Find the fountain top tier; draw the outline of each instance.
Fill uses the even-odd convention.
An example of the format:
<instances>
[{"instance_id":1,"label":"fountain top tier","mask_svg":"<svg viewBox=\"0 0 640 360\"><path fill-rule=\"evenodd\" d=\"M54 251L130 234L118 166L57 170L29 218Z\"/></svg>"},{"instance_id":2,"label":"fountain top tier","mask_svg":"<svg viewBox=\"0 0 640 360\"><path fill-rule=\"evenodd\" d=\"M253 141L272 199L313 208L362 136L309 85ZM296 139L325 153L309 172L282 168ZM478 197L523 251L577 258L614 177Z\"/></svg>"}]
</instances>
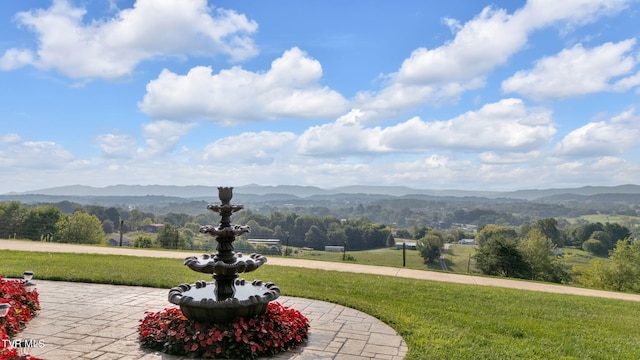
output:
<instances>
[{"instance_id":1,"label":"fountain top tier","mask_svg":"<svg viewBox=\"0 0 640 360\"><path fill-rule=\"evenodd\" d=\"M233 243L235 237L250 231L248 226L231 225L230 218L233 213L243 209L243 205L234 205L230 204L233 188L229 187L219 187L219 198L223 204L209 204L206 208L220 214L221 218L220 224L216 227L210 225L202 226L199 231L216 237L218 254L204 255L199 258L193 257L188 257L185 261L185 265L197 272L212 274L225 274L230 275L238 273L249 272L255 270L266 262L266 258L259 254L252 254L249 256L234 252Z\"/></svg>"}]
</instances>

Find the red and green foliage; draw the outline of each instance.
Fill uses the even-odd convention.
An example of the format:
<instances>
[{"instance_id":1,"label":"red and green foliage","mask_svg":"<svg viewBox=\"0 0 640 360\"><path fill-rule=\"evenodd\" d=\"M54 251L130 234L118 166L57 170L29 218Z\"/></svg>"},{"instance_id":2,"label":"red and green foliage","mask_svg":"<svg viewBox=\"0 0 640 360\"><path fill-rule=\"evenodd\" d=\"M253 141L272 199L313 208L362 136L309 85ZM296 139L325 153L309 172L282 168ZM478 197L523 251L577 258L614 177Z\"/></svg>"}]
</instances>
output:
<instances>
[{"instance_id":1,"label":"red and green foliage","mask_svg":"<svg viewBox=\"0 0 640 360\"><path fill-rule=\"evenodd\" d=\"M179 309L175 308L163 310L155 313L147 312L138 329L139 340L144 347L174 355L186 355L192 357L235 359L254 359L260 357L265 357L289 350L307 339L309 326L308 319L297 310L285 307L275 301L268 305L265 314L249 319L239 318L228 324L206 324L191 321L185 318Z\"/></svg>"},{"instance_id":2,"label":"red and green foliage","mask_svg":"<svg viewBox=\"0 0 640 360\"><path fill-rule=\"evenodd\" d=\"M9 340L25 327L28 321L34 316L39 308L39 302L37 289L31 292L27 292L21 280L4 279L0 275L0 303L6 303L10 305L9 312L4 318L0 318L0 359L14 360L36 360L36 358L26 355L19 355L16 349L6 346Z\"/></svg>"}]
</instances>

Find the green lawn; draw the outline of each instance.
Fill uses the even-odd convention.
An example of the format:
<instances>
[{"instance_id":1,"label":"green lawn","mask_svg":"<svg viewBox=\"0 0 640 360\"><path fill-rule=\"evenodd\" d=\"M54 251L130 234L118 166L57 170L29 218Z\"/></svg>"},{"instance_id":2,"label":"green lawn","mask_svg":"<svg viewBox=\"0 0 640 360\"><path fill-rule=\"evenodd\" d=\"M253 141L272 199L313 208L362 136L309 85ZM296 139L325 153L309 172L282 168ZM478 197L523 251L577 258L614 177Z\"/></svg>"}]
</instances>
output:
<instances>
[{"instance_id":1,"label":"green lawn","mask_svg":"<svg viewBox=\"0 0 640 360\"><path fill-rule=\"evenodd\" d=\"M403 262L402 255L402 250L388 249L383 249L351 252L347 251L348 262L371 265L394 267L402 267ZM445 254L445 260L449 271L462 274L471 273L478 273L473 256L475 255L477 247L469 245L450 244L448 250ZM563 248L563 254L562 261L569 270L574 266L588 266L595 256L587 252L580 249L570 248ZM343 262L343 253L336 253L314 250L306 250L293 255L294 258L298 258L324 261ZM433 264L425 265L418 251L414 250L406 250L406 268L421 270L430 270L441 271L440 264Z\"/></svg>"},{"instance_id":2,"label":"green lawn","mask_svg":"<svg viewBox=\"0 0 640 360\"><path fill-rule=\"evenodd\" d=\"M370 265L393 267L403 267L403 251L389 248L361 251L346 251L348 262ZM314 250L299 250L298 254L293 254L292 257L296 258L325 261L343 262L343 252L330 252ZM417 250L406 250L406 268L423 270L428 268L424 263L422 258Z\"/></svg>"},{"instance_id":3,"label":"green lawn","mask_svg":"<svg viewBox=\"0 0 640 360\"><path fill-rule=\"evenodd\" d=\"M638 224L640 221L640 217L637 216L619 215L595 214L593 214L580 216L579 218L566 219L573 223L580 219L593 223L599 222L604 224L608 222L611 223L618 223L622 225L633 223Z\"/></svg>"},{"instance_id":4,"label":"green lawn","mask_svg":"<svg viewBox=\"0 0 640 360\"><path fill-rule=\"evenodd\" d=\"M572 248L562 248L563 252L562 261L565 265L569 267L576 266L589 266L592 260L598 258L608 261L608 258L602 257L598 257L590 253L580 249Z\"/></svg>"},{"instance_id":5,"label":"green lawn","mask_svg":"<svg viewBox=\"0 0 640 360\"><path fill-rule=\"evenodd\" d=\"M447 265L449 271L457 273L476 273L475 265L475 261L472 257L476 254L476 246L464 245L450 244L448 250L445 255L445 258Z\"/></svg>"},{"instance_id":6,"label":"green lawn","mask_svg":"<svg viewBox=\"0 0 640 360\"><path fill-rule=\"evenodd\" d=\"M640 359L640 303L606 299L523 291L518 290L413 280L364 274L354 274L276 266L267 264L252 274L244 274L244 278L251 280L255 278L275 282L282 290L283 295L312 298L337 303L360 310L379 318L397 330L405 339L409 348L408 359ZM16 277L28 268L36 272L36 279L45 279L149 286L166 288L200 279L207 279L207 275L194 273L185 267L180 260L120 256L7 251L3 251L0 266L0 274Z\"/></svg>"}]
</instances>

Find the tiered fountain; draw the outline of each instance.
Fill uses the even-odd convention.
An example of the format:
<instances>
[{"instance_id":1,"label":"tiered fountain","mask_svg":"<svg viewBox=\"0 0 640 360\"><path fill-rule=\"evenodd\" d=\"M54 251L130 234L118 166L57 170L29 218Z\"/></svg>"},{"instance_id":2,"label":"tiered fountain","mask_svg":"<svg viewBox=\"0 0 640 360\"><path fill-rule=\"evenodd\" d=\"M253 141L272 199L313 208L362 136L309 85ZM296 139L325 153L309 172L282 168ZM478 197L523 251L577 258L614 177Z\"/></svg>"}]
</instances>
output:
<instances>
[{"instance_id":1,"label":"tiered fountain","mask_svg":"<svg viewBox=\"0 0 640 360\"><path fill-rule=\"evenodd\" d=\"M199 281L194 284L183 284L170 290L169 295L169 301L174 304L179 305L182 312L187 318L193 321L221 324L229 322L238 316L249 317L265 313L268 303L280 297L280 290L274 283L267 283L257 280L250 283L242 279L238 279L238 274L254 271L267 261L266 257L255 253L248 256L234 251L233 243L236 236L249 232L249 226L232 225L230 221L231 214L242 209L243 205L230 205L233 187L218 187L221 204L209 204L206 208L220 214L221 218L220 224L216 227L209 225L200 228L200 232L214 236L218 244L216 254L205 254L199 257L186 257L185 263L190 269L199 272L213 275L214 282Z\"/></svg>"}]
</instances>

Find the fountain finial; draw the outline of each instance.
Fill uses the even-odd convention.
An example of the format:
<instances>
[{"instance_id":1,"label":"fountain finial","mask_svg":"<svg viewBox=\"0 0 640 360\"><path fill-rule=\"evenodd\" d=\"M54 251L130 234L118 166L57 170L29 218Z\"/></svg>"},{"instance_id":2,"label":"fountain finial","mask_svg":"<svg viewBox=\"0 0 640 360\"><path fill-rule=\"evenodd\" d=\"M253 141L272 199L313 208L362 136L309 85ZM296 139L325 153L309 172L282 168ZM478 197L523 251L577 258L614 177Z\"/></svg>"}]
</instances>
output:
<instances>
[{"instance_id":1,"label":"fountain finial","mask_svg":"<svg viewBox=\"0 0 640 360\"><path fill-rule=\"evenodd\" d=\"M228 203L229 203L232 198L232 193L233 187L218 187L218 190L219 198L223 204Z\"/></svg>"}]
</instances>

